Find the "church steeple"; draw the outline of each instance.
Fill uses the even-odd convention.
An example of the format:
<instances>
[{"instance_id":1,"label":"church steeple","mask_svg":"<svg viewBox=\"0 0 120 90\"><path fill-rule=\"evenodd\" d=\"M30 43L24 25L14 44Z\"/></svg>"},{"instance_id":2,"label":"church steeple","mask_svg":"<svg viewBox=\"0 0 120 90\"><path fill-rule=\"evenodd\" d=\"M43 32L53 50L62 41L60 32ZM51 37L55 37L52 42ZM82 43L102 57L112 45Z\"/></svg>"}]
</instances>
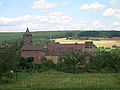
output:
<instances>
[{"instance_id":1,"label":"church steeple","mask_svg":"<svg viewBox=\"0 0 120 90\"><path fill-rule=\"evenodd\" d=\"M28 26L25 33L26 34L31 34L28 28Z\"/></svg>"},{"instance_id":2,"label":"church steeple","mask_svg":"<svg viewBox=\"0 0 120 90\"><path fill-rule=\"evenodd\" d=\"M32 35L28 28L28 26L26 30L26 31L23 36L24 41L24 45L32 45Z\"/></svg>"}]
</instances>

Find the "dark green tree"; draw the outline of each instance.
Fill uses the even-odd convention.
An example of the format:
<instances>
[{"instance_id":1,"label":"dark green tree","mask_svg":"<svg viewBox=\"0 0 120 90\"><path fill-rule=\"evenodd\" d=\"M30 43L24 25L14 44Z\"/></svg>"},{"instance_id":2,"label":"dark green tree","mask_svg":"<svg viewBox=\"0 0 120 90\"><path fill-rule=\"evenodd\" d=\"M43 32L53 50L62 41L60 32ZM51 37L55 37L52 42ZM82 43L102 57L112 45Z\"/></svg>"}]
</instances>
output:
<instances>
[{"instance_id":1,"label":"dark green tree","mask_svg":"<svg viewBox=\"0 0 120 90\"><path fill-rule=\"evenodd\" d=\"M50 70L55 69L55 65L53 61L51 60L47 60L47 58L43 57L42 60L40 71L41 72Z\"/></svg>"},{"instance_id":2,"label":"dark green tree","mask_svg":"<svg viewBox=\"0 0 120 90\"><path fill-rule=\"evenodd\" d=\"M22 70L24 70L28 72L28 71L31 72L34 68L33 59L34 61L33 57L23 58L22 56L20 60L19 63L20 61L19 66L21 66Z\"/></svg>"},{"instance_id":3,"label":"dark green tree","mask_svg":"<svg viewBox=\"0 0 120 90\"><path fill-rule=\"evenodd\" d=\"M95 55L93 56L93 60L91 62L88 66L90 66L90 69L95 70L99 72L120 72L120 50L118 49L113 49L115 50L107 51L101 51Z\"/></svg>"},{"instance_id":4,"label":"dark green tree","mask_svg":"<svg viewBox=\"0 0 120 90\"><path fill-rule=\"evenodd\" d=\"M14 49L10 47L11 48L9 48L5 50L0 52L0 72L3 73L8 73L9 75L10 71L16 72L20 67L19 66L19 62L20 56L19 52L15 51Z\"/></svg>"}]
</instances>

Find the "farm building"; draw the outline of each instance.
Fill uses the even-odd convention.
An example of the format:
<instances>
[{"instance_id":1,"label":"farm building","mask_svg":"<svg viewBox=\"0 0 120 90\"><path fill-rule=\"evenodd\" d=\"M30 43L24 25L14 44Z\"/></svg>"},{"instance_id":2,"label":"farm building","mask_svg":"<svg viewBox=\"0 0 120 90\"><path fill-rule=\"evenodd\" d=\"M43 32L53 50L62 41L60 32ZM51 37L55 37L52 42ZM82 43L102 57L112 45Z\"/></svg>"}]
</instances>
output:
<instances>
[{"instance_id":1,"label":"farm building","mask_svg":"<svg viewBox=\"0 0 120 90\"><path fill-rule=\"evenodd\" d=\"M36 46L32 45L32 34L29 30L28 27L27 29L23 36L24 42L24 44L20 50L21 51L21 55L26 58L27 57L32 57L34 58L34 62L32 63L36 64L40 64L41 63L41 59L44 57L45 57L49 60L51 60L55 63L57 63L59 60L59 56L66 55L64 54L77 53L87 53L87 55L93 55L94 47L94 46L93 42L86 42L82 44L76 44L78 43L72 44L54 44L40 45Z\"/></svg>"}]
</instances>

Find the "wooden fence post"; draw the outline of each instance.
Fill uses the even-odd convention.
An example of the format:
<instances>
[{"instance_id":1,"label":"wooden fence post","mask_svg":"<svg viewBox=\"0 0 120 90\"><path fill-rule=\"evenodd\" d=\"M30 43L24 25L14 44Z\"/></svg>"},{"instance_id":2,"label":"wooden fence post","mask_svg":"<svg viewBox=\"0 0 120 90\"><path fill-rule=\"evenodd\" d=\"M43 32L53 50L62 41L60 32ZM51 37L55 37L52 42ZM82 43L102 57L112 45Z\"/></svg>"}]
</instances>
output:
<instances>
[{"instance_id":1,"label":"wooden fence post","mask_svg":"<svg viewBox=\"0 0 120 90\"><path fill-rule=\"evenodd\" d=\"M2 72L0 72L0 81L2 78Z\"/></svg>"}]
</instances>

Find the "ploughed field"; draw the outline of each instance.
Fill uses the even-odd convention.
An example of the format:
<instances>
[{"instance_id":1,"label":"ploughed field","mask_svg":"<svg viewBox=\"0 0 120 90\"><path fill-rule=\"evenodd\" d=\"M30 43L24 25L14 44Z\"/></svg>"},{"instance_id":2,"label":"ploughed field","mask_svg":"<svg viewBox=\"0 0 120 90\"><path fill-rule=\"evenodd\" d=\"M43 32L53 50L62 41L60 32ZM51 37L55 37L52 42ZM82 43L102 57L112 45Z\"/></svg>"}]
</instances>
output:
<instances>
[{"instance_id":1,"label":"ploughed field","mask_svg":"<svg viewBox=\"0 0 120 90\"><path fill-rule=\"evenodd\" d=\"M93 43L98 47L106 47L111 48L113 45L120 46L120 40L106 40L94 41L93 39ZM78 43L84 43L86 41L92 41L90 40L66 40L66 38L60 38L56 39L52 39L56 41L54 42L59 42L61 44L71 44L72 43L73 44L77 42Z\"/></svg>"},{"instance_id":2,"label":"ploughed field","mask_svg":"<svg viewBox=\"0 0 120 90\"><path fill-rule=\"evenodd\" d=\"M59 72L53 71L49 71L47 72L39 73L35 73L30 76L28 75L29 77L24 79L20 79L12 83L8 84L1 84L0 86L0 90L60 90L58 89L65 90L120 90L120 74L113 74L107 73L109 74L101 73L84 73L74 74Z\"/></svg>"}]
</instances>

